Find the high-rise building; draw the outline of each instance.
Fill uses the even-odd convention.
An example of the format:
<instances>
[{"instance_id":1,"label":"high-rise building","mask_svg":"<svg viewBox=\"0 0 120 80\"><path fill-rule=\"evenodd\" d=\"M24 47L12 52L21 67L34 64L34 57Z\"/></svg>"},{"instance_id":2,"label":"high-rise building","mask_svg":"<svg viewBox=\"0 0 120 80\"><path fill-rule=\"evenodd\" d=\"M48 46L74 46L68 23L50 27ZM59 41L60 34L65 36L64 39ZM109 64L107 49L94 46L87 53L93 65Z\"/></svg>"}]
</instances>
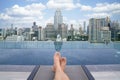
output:
<instances>
[{"instance_id":1,"label":"high-rise building","mask_svg":"<svg viewBox=\"0 0 120 80\"><path fill-rule=\"evenodd\" d=\"M14 31L14 35L17 35L17 27L15 27Z\"/></svg>"},{"instance_id":2,"label":"high-rise building","mask_svg":"<svg viewBox=\"0 0 120 80\"><path fill-rule=\"evenodd\" d=\"M58 29L58 34L63 38L61 39L65 39L66 38L67 40L67 37L68 25L63 23L61 24L59 24Z\"/></svg>"},{"instance_id":3,"label":"high-rise building","mask_svg":"<svg viewBox=\"0 0 120 80\"><path fill-rule=\"evenodd\" d=\"M87 35L89 35L89 24L87 27Z\"/></svg>"},{"instance_id":4,"label":"high-rise building","mask_svg":"<svg viewBox=\"0 0 120 80\"><path fill-rule=\"evenodd\" d=\"M14 33L13 24L11 24L10 33L10 35L13 35Z\"/></svg>"},{"instance_id":5,"label":"high-rise building","mask_svg":"<svg viewBox=\"0 0 120 80\"><path fill-rule=\"evenodd\" d=\"M33 22L33 24L32 29L34 33L33 36L35 38L38 40L38 25L36 25L36 22Z\"/></svg>"},{"instance_id":6,"label":"high-rise building","mask_svg":"<svg viewBox=\"0 0 120 80\"><path fill-rule=\"evenodd\" d=\"M37 31L38 29L38 25L36 25L36 22L33 22L33 27L32 25L33 31Z\"/></svg>"},{"instance_id":7,"label":"high-rise building","mask_svg":"<svg viewBox=\"0 0 120 80\"><path fill-rule=\"evenodd\" d=\"M6 39L7 35L7 29L5 27L3 30L3 35L4 41Z\"/></svg>"},{"instance_id":8,"label":"high-rise building","mask_svg":"<svg viewBox=\"0 0 120 80\"><path fill-rule=\"evenodd\" d=\"M1 28L0 31L0 39L3 40L5 39L7 34L6 33L6 29L5 28Z\"/></svg>"},{"instance_id":9,"label":"high-rise building","mask_svg":"<svg viewBox=\"0 0 120 80\"><path fill-rule=\"evenodd\" d=\"M69 34L72 41L74 38L74 31L73 24L71 24L71 29L70 27Z\"/></svg>"},{"instance_id":10,"label":"high-rise building","mask_svg":"<svg viewBox=\"0 0 120 80\"><path fill-rule=\"evenodd\" d=\"M34 34L34 32L32 28L31 27L29 34L29 39L30 41L33 40Z\"/></svg>"},{"instance_id":11,"label":"high-rise building","mask_svg":"<svg viewBox=\"0 0 120 80\"><path fill-rule=\"evenodd\" d=\"M0 32L0 40L3 40L3 29L1 27Z\"/></svg>"},{"instance_id":12,"label":"high-rise building","mask_svg":"<svg viewBox=\"0 0 120 80\"><path fill-rule=\"evenodd\" d=\"M38 29L38 39L39 41L43 41L44 39L44 29L40 26Z\"/></svg>"},{"instance_id":13,"label":"high-rise building","mask_svg":"<svg viewBox=\"0 0 120 80\"><path fill-rule=\"evenodd\" d=\"M108 27L108 24L107 24L108 23L106 18L100 18L100 19L92 18L89 20L89 40L90 42L100 42L104 40L101 38L101 32L103 27ZM109 30L107 30L108 31L108 34L110 34ZM105 31L106 31L106 30ZM109 36L109 35L108 36Z\"/></svg>"},{"instance_id":14,"label":"high-rise building","mask_svg":"<svg viewBox=\"0 0 120 80\"><path fill-rule=\"evenodd\" d=\"M30 36L29 32L30 34L30 28L24 28L24 33L23 34L26 41L29 41L30 40L29 36Z\"/></svg>"},{"instance_id":15,"label":"high-rise building","mask_svg":"<svg viewBox=\"0 0 120 80\"><path fill-rule=\"evenodd\" d=\"M86 32L86 22L84 20L83 24L84 26L84 30L83 30L85 34Z\"/></svg>"},{"instance_id":16,"label":"high-rise building","mask_svg":"<svg viewBox=\"0 0 120 80\"><path fill-rule=\"evenodd\" d=\"M3 33L3 29L0 29L0 35L1 37Z\"/></svg>"},{"instance_id":17,"label":"high-rise building","mask_svg":"<svg viewBox=\"0 0 120 80\"><path fill-rule=\"evenodd\" d=\"M62 24L63 22L63 17L60 9L57 9L54 16L54 27L57 32L59 24Z\"/></svg>"},{"instance_id":18,"label":"high-rise building","mask_svg":"<svg viewBox=\"0 0 120 80\"><path fill-rule=\"evenodd\" d=\"M45 40L55 40L55 31L54 27L52 23L48 23L45 28Z\"/></svg>"},{"instance_id":19,"label":"high-rise building","mask_svg":"<svg viewBox=\"0 0 120 80\"><path fill-rule=\"evenodd\" d=\"M111 31L110 31L108 26L106 27L102 27L101 30L101 42L106 42L104 43L109 42L111 41Z\"/></svg>"},{"instance_id":20,"label":"high-rise building","mask_svg":"<svg viewBox=\"0 0 120 80\"><path fill-rule=\"evenodd\" d=\"M80 35L83 35L84 33L84 31L83 31L81 26L80 25L79 30Z\"/></svg>"},{"instance_id":21,"label":"high-rise building","mask_svg":"<svg viewBox=\"0 0 120 80\"><path fill-rule=\"evenodd\" d=\"M17 32L18 37L19 36L23 35L23 29L21 28L19 28Z\"/></svg>"},{"instance_id":22,"label":"high-rise building","mask_svg":"<svg viewBox=\"0 0 120 80\"><path fill-rule=\"evenodd\" d=\"M118 21L114 21L112 22L111 23L110 29L111 33L111 37L112 41L120 40L119 39L120 27L120 25Z\"/></svg>"}]
</instances>

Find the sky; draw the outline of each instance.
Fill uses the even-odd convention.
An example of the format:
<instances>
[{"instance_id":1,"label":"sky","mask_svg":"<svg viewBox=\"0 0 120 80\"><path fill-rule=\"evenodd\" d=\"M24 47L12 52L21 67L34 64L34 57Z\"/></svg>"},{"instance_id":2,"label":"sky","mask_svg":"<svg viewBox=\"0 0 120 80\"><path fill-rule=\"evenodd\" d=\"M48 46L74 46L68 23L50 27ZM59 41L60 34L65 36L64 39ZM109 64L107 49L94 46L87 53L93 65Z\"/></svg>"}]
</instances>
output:
<instances>
[{"instance_id":1,"label":"sky","mask_svg":"<svg viewBox=\"0 0 120 80\"><path fill-rule=\"evenodd\" d=\"M0 28L12 27L11 26L12 23L13 25L13 27L32 27L34 20L38 26L40 26L45 27L47 23L54 23L54 18L55 10L58 8L60 8L62 13L63 18L63 22L69 25L72 24L73 24L75 28L80 28L78 27L83 26L83 22L86 21L87 25L90 18L104 18L108 16L110 17L111 21L120 21L120 0L0 0Z\"/></svg>"}]
</instances>

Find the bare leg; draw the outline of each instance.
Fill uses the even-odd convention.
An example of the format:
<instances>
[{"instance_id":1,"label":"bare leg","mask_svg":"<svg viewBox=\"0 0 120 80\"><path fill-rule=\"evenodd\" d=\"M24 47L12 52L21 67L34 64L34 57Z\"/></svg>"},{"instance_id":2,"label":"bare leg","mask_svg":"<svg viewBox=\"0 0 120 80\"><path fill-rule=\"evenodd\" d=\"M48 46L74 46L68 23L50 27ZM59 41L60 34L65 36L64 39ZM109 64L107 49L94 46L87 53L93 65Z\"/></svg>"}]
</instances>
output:
<instances>
[{"instance_id":1,"label":"bare leg","mask_svg":"<svg viewBox=\"0 0 120 80\"><path fill-rule=\"evenodd\" d=\"M66 64L66 58L61 58L60 53L56 52L58 53L55 53L54 58L54 68L53 68L55 72L55 75L54 80L71 80L69 78L64 71Z\"/></svg>"}]
</instances>

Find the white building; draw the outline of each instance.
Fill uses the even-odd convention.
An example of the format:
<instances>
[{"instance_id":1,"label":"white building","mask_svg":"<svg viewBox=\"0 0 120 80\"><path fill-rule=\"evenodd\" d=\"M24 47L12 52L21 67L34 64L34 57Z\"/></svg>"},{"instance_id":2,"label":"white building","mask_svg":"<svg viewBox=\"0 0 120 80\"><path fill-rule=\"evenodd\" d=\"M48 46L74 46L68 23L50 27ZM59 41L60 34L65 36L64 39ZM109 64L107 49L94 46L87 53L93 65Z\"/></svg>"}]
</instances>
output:
<instances>
[{"instance_id":1,"label":"white building","mask_svg":"<svg viewBox=\"0 0 120 80\"><path fill-rule=\"evenodd\" d=\"M54 20L54 26L55 30L58 30L59 23L60 24L64 23L63 22L63 17L61 13L61 10L59 9L57 9L55 13Z\"/></svg>"},{"instance_id":2,"label":"white building","mask_svg":"<svg viewBox=\"0 0 120 80\"><path fill-rule=\"evenodd\" d=\"M32 41L34 36L34 32L32 27L29 33L29 40Z\"/></svg>"},{"instance_id":3,"label":"white building","mask_svg":"<svg viewBox=\"0 0 120 80\"><path fill-rule=\"evenodd\" d=\"M55 32L54 25L52 23L48 23L45 28L44 33L45 31L45 40L55 40L56 33Z\"/></svg>"},{"instance_id":4,"label":"white building","mask_svg":"<svg viewBox=\"0 0 120 80\"><path fill-rule=\"evenodd\" d=\"M17 41L18 36L17 35L13 35L11 36L7 36L6 41Z\"/></svg>"},{"instance_id":5,"label":"white building","mask_svg":"<svg viewBox=\"0 0 120 80\"><path fill-rule=\"evenodd\" d=\"M39 41L43 41L44 39L44 29L41 27L39 27L38 30L38 39Z\"/></svg>"},{"instance_id":6,"label":"white building","mask_svg":"<svg viewBox=\"0 0 120 80\"><path fill-rule=\"evenodd\" d=\"M89 21L89 41L92 42L103 42L103 37L102 39L101 34L104 34L104 31L107 31L105 30L103 28L109 25L106 24L108 23L106 18L101 18L97 19L95 18L91 18ZM109 34L106 36L109 36L110 32ZM110 30L106 30L108 31ZM102 31L102 32L101 33L101 31Z\"/></svg>"},{"instance_id":7,"label":"white building","mask_svg":"<svg viewBox=\"0 0 120 80\"><path fill-rule=\"evenodd\" d=\"M111 40L111 30L110 32L109 27L104 27L102 28L101 29L101 38L102 40L100 41L105 42L110 42Z\"/></svg>"},{"instance_id":8,"label":"white building","mask_svg":"<svg viewBox=\"0 0 120 80\"><path fill-rule=\"evenodd\" d=\"M27 42L28 41L30 40L29 36L30 36L29 32L30 34L30 28L24 28L24 34L23 32L24 38Z\"/></svg>"},{"instance_id":9,"label":"white building","mask_svg":"<svg viewBox=\"0 0 120 80\"><path fill-rule=\"evenodd\" d=\"M23 35L23 29L21 28L20 27L17 31L17 35L19 36Z\"/></svg>"},{"instance_id":10,"label":"white building","mask_svg":"<svg viewBox=\"0 0 120 80\"><path fill-rule=\"evenodd\" d=\"M58 35L59 33L63 40L64 39L66 38L66 40L68 35L66 34L68 34L67 30L68 32L68 25L63 23L59 25L58 30Z\"/></svg>"},{"instance_id":11,"label":"white building","mask_svg":"<svg viewBox=\"0 0 120 80\"><path fill-rule=\"evenodd\" d=\"M24 36L20 35L22 36L17 36L17 41L24 41Z\"/></svg>"}]
</instances>

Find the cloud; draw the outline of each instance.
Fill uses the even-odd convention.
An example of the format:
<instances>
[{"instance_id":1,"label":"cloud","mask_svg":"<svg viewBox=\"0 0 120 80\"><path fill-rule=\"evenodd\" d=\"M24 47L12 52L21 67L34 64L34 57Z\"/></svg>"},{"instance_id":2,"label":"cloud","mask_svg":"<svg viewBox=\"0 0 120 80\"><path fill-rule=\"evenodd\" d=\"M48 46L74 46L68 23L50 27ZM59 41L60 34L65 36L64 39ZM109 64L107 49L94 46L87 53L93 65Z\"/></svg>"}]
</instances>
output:
<instances>
[{"instance_id":1,"label":"cloud","mask_svg":"<svg viewBox=\"0 0 120 80\"><path fill-rule=\"evenodd\" d=\"M85 11L89 11L93 9L92 8L91 6L83 6L85 5L81 6L81 10Z\"/></svg>"},{"instance_id":2,"label":"cloud","mask_svg":"<svg viewBox=\"0 0 120 80\"><path fill-rule=\"evenodd\" d=\"M108 3L99 3L94 6L96 7L94 7L87 5L83 5L79 3L76 3L76 5L79 9L80 7L80 10L85 11L92 11L96 13L111 12L109 13L116 12L120 12L117 10L120 10L120 3L110 3L112 4Z\"/></svg>"},{"instance_id":3,"label":"cloud","mask_svg":"<svg viewBox=\"0 0 120 80\"><path fill-rule=\"evenodd\" d=\"M79 9L80 7L80 10L85 11L91 11L92 9L92 7L87 5L83 5L79 3L76 3L76 5Z\"/></svg>"},{"instance_id":4,"label":"cloud","mask_svg":"<svg viewBox=\"0 0 120 80\"><path fill-rule=\"evenodd\" d=\"M110 3L112 4L106 3L100 3L95 5L97 6L93 8L93 11L96 12L110 12L118 10L120 10L120 3Z\"/></svg>"},{"instance_id":5,"label":"cloud","mask_svg":"<svg viewBox=\"0 0 120 80\"><path fill-rule=\"evenodd\" d=\"M91 18L103 18L107 16L112 16L110 14L106 13L94 13L92 14L85 15L88 17Z\"/></svg>"},{"instance_id":6,"label":"cloud","mask_svg":"<svg viewBox=\"0 0 120 80\"><path fill-rule=\"evenodd\" d=\"M59 8L69 10L76 8L76 6L77 5L73 4L73 0L49 0L46 5L47 5L48 8L53 8L54 9Z\"/></svg>"},{"instance_id":7,"label":"cloud","mask_svg":"<svg viewBox=\"0 0 120 80\"><path fill-rule=\"evenodd\" d=\"M43 18L44 15L43 10L47 9L46 8L46 6L41 3L35 3L28 5L24 6L20 6L16 4L9 8L6 8L4 13L1 13L0 15L0 19L5 21L10 24L13 23L13 24L17 24L21 25L22 24L26 24L24 23L29 24L33 22L33 21L40 22Z\"/></svg>"},{"instance_id":8,"label":"cloud","mask_svg":"<svg viewBox=\"0 0 120 80\"><path fill-rule=\"evenodd\" d=\"M6 14L10 15L11 16L17 16L15 17L19 16L17 17L21 16L19 17L24 16L26 16L24 17L29 16L41 16L42 14L41 10L44 10L45 8L45 6L43 4L39 3L37 4L33 3L33 4L22 7L18 5L14 5L13 7L9 8L6 9Z\"/></svg>"},{"instance_id":9,"label":"cloud","mask_svg":"<svg viewBox=\"0 0 120 80\"><path fill-rule=\"evenodd\" d=\"M72 0L54 0L55 2L60 3L72 3L74 1Z\"/></svg>"},{"instance_id":10,"label":"cloud","mask_svg":"<svg viewBox=\"0 0 120 80\"><path fill-rule=\"evenodd\" d=\"M3 13L0 14L0 19L5 20L12 19L10 18L13 18L8 15Z\"/></svg>"},{"instance_id":11,"label":"cloud","mask_svg":"<svg viewBox=\"0 0 120 80\"><path fill-rule=\"evenodd\" d=\"M51 17L45 20L44 16L45 14L44 15L44 10L49 9L54 9L59 8L67 10L71 10L75 9L85 12L85 13L86 14L82 15L88 19L89 18L98 18L120 14L120 3L99 3L95 5L93 6L95 7L88 5L84 5L80 3L76 3L72 1L74 0L47 0L49 1L45 4L39 3L33 3L25 6L21 6L17 4L13 5L12 7L8 8L5 9L5 12L0 13L0 20L3 20L8 22L9 23L14 23L12 24L16 23L17 24L18 22L18 25L23 26L24 28L25 24L28 25L26 24L32 25L32 22L35 21L40 25L44 26L48 23L53 23L54 19L55 18ZM76 25L83 24L83 21L87 21L83 19L78 20L72 19L68 19L67 16L62 18L64 18L63 20L65 21L62 21L68 24L72 24ZM24 0L27 1L35 1L33 0ZM78 28L78 26L75 27ZM39 0L34 0L37 1ZM24 24L22 25L19 24Z\"/></svg>"},{"instance_id":12,"label":"cloud","mask_svg":"<svg viewBox=\"0 0 120 80\"><path fill-rule=\"evenodd\" d=\"M45 22L45 24L50 23L54 23L54 17L52 17L48 18Z\"/></svg>"},{"instance_id":13,"label":"cloud","mask_svg":"<svg viewBox=\"0 0 120 80\"><path fill-rule=\"evenodd\" d=\"M108 3L99 3L94 6L96 7L94 7L87 5L83 5L79 3L76 3L76 5L79 9L80 7L80 10L87 11L100 12L112 12L118 10L120 10L120 3L110 3L112 4Z\"/></svg>"},{"instance_id":14,"label":"cloud","mask_svg":"<svg viewBox=\"0 0 120 80\"><path fill-rule=\"evenodd\" d=\"M39 0L26 0L24 1L31 2L35 2Z\"/></svg>"},{"instance_id":15,"label":"cloud","mask_svg":"<svg viewBox=\"0 0 120 80\"><path fill-rule=\"evenodd\" d=\"M86 15L87 17L92 18L103 18L107 16L113 16L117 14L120 14L120 3L110 3L112 4L108 3L98 3L98 5L97 3L95 7L92 7L88 10L92 12L92 13Z\"/></svg>"},{"instance_id":16,"label":"cloud","mask_svg":"<svg viewBox=\"0 0 120 80\"><path fill-rule=\"evenodd\" d=\"M119 14L120 16L120 10L115 10L117 11L113 11L112 14Z\"/></svg>"}]
</instances>

